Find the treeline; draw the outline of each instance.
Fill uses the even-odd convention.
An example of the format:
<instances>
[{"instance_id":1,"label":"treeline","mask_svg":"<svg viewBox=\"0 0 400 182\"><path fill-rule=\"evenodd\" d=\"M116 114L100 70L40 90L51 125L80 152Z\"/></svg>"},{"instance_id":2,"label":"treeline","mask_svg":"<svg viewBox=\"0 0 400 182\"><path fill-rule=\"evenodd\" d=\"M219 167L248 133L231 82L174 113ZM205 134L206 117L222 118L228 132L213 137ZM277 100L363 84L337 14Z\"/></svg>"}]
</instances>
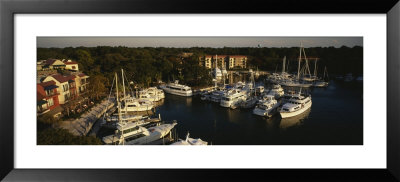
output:
<instances>
[{"instance_id":1,"label":"treeline","mask_svg":"<svg viewBox=\"0 0 400 182\"><path fill-rule=\"evenodd\" d=\"M197 86L206 85L211 83L211 78L208 70L198 65L198 57L207 54L211 54L244 55L248 56L248 65L253 68L269 71L281 70L283 56L286 56L289 63L289 71L293 72L297 71L297 59L299 55L299 47L285 48L234 48L230 47L218 48L206 48L202 47L184 48L146 47L138 48L100 46L96 47L37 48L37 60L52 58L65 59L71 59L75 60L79 63L80 69L90 75L97 75L102 74L110 81L113 77L114 72L119 72L122 67L125 70L129 80L147 87L160 80L166 82L178 79L182 82L192 86ZM320 73L326 65L330 74L339 74L352 73L356 75L362 75L363 67L363 48L359 46L351 47L353 48L343 46L339 48L329 47L322 47L306 48L305 50L307 57L319 57L318 66ZM194 54L187 58L182 58L178 55L183 52L190 52Z\"/></svg>"}]
</instances>

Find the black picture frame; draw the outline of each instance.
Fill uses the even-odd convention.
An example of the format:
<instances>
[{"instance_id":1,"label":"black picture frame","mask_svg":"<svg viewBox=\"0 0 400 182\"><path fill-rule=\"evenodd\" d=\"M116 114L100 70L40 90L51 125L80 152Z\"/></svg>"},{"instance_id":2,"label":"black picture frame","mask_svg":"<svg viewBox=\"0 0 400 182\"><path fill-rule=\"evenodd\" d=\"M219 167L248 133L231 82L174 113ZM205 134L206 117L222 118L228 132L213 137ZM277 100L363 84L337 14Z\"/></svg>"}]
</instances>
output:
<instances>
[{"instance_id":1,"label":"black picture frame","mask_svg":"<svg viewBox=\"0 0 400 182\"><path fill-rule=\"evenodd\" d=\"M0 165L0 179L7 181L162 181L217 181L221 177L232 180L248 181L254 177L260 180L281 181L400 181L400 153L399 149L400 127L399 97L400 59L400 42L399 31L400 3L396 0L379 1L343 0L307 0L303 1L285 0L270 0L266 1L246 0L222 0L218 1L206 0L189 1L185 0L96 0L36 0L12 1L0 0L0 38L1 42L0 53ZM33 13L66 13L71 14L104 13L235 13L243 14L256 13L314 13L317 17L319 13L378 13L387 15L387 127L387 169L228 169L121 169L117 170L107 169L14 169L14 97L14 32L14 14L31 14Z\"/></svg>"}]
</instances>

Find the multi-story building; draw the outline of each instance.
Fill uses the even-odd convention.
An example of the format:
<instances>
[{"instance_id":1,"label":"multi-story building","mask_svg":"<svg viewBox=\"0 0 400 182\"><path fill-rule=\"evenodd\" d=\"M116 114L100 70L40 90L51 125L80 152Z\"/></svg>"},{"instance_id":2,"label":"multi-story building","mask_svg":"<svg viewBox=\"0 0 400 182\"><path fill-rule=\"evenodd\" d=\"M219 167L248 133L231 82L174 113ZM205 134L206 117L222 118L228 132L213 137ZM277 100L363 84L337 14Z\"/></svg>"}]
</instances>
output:
<instances>
[{"instance_id":1,"label":"multi-story building","mask_svg":"<svg viewBox=\"0 0 400 182\"><path fill-rule=\"evenodd\" d=\"M59 93L57 89L58 87L54 81L46 81L48 82L44 82L37 84L37 111L38 115L40 115L48 112L54 109L58 106L59 106L59 98L58 100Z\"/></svg>"},{"instance_id":2,"label":"multi-story building","mask_svg":"<svg viewBox=\"0 0 400 182\"><path fill-rule=\"evenodd\" d=\"M215 68L216 62L219 68L231 69L236 68L246 68L247 66L247 56L237 55L205 55L204 57L200 57L199 59L200 61L200 65L205 67L209 69Z\"/></svg>"},{"instance_id":3,"label":"multi-story building","mask_svg":"<svg viewBox=\"0 0 400 182\"><path fill-rule=\"evenodd\" d=\"M247 56L239 55L231 55L233 56L229 56L229 63L228 67L229 69L236 68L246 68L247 66Z\"/></svg>"},{"instance_id":4,"label":"multi-story building","mask_svg":"<svg viewBox=\"0 0 400 182\"><path fill-rule=\"evenodd\" d=\"M76 76L75 80L76 82L76 87L78 88L77 92L78 90L78 95L82 95L82 94L86 93L86 92L88 88L89 81L88 78L90 77L83 73L78 73L74 76Z\"/></svg>"},{"instance_id":5,"label":"multi-story building","mask_svg":"<svg viewBox=\"0 0 400 182\"><path fill-rule=\"evenodd\" d=\"M60 93L58 97L59 101L60 104L64 104L71 100L76 98L78 95L76 87L75 78L77 77L73 75L64 76L59 74L55 74L55 75L48 76L42 81L45 82L50 81L54 81L58 87L57 89L59 93Z\"/></svg>"},{"instance_id":6,"label":"multi-story building","mask_svg":"<svg viewBox=\"0 0 400 182\"><path fill-rule=\"evenodd\" d=\"M59 97L58 95L60 105L61 104L64 104L71 100L72 100L83 94L87 92L89 82L88 79L90 77L83 73L79 73L75 72L70 75L64 76L60 74L55 74L45 77L42 81L42 83L49 81L54 81L55 83L58 87L57 89L59 93Z\"/></svg>"},{"instance_id":7,"label":"multi-story building","mask_svg":"<svg viewBox=\"0 0 400 182\"><path fill-rule=\"evenodd\" d=\"M63 62L65 65L65 69L73 71L79 71L78 64L77 62L70 60L63 60Z\"/></svg>"}]
</instances>

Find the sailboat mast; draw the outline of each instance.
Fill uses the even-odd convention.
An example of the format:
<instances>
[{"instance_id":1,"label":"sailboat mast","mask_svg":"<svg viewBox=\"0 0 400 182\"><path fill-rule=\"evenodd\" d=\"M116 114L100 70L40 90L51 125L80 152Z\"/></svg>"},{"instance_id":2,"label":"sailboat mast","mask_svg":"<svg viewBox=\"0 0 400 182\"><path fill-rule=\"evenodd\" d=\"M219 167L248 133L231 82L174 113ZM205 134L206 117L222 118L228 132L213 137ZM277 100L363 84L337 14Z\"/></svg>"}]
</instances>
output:
<instances>
[{"instance_id":1,"label":"sailboat mast","mask_svg":"<svg viewBox=\"0 0 400 182\"><path fill-rule=\"evenodd\" d=\"M297 78L299 81L300 77L300 70L301 56L302 48L303 44L301 42L300 50L300 54L298 62L298 71Z\"/></svg>"},{"instance_id":2,"label":"sailboat mast","mask_svg":"<svg viewBox=\"0 0 400 182\"><path fill-rule=\"evenodd\" d=\"M121 70L122 79L123 87L123 93L125 99L126 97L125 88L124 79L125 81L124 76L124 72L122 68Z\"/></svg>"},{"instance_id":3,"label":"sailboat mast","mask_svg":"<svg viewBox=\"0 0 400 182\"><path fill-rule=\"evenodd\" d=\"M125 100L127 97L126 98L125 86L124 82L125 78L124 75L125 77L123 69L121 69L122 80L123 84L123 90L124 102ZM125 115L127 113L126 109L125 111Z\"/></svg>"},{"instance_id":4,"label":"sailboat mast","mask_svg":"<svg viewBox=\"0 0 400 182\"><path fill-rule=\"evenodd\" d=\"M120 104L118 90L119 92L118 88L117 73L115 73L116 89L116 95L117 101L116 99L117 103L118 117L118 121L121 122L121 108Z\"/></svg>"},{"instance_id":5,"label":"sailboat mast","mask_svg":"<svg viewBox=\"0 0 400 182\"><path fill-rule=\"evenodd\" d=\"M317 63L318 59L316 59L315 62L314 75L316 78L317 74Z\"/></svg>"},{"instance_id":6,"label":"sailboat mast","mask_svg":"<svg viewBox=\"0 0 400 182\"><path fill-rule=\"evenodd\" d=\"M285 72L285 68L286 56L284 56L283 60L282 73L284 73Z\"/></svg>"}]
</instances>

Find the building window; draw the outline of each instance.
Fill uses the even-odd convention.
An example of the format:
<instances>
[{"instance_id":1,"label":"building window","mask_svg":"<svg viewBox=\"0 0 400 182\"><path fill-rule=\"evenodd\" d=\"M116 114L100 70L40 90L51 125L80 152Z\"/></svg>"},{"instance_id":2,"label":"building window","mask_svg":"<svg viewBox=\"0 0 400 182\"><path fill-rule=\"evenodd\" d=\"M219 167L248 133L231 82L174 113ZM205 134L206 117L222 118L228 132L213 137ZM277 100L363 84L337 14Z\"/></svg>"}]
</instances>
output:
<instances>
[{"instance_id":1,"label":"building window","mask_svg":"<svg viewBox=\"0 0 400 182\"><path fill-rule=\"evenodd\" d=\"M49 106L53 106L54 104L53 98L51 98L47 100Z\"/></svg>"}]
</instances>

